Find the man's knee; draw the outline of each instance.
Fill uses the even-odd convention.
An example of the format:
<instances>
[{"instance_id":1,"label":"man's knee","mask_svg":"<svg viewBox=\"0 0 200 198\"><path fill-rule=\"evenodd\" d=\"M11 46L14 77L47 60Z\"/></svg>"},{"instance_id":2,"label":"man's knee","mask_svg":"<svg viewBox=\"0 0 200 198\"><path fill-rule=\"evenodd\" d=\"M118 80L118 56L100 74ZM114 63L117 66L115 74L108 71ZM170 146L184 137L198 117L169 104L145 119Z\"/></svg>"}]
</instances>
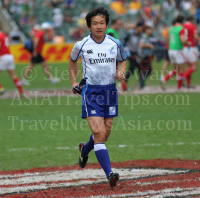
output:
<instances>
[{"instance_id":1,"label":"man's knee","mask_svg":"<svg viewBox=\"0 0 200 198\"><path fill-rule=\"evenodd\" d=\"M106 141L106 133L102 132L97 132L99 133L94 133L94 142L97 143L105 143Z\"/></svg>"}]
</instances>

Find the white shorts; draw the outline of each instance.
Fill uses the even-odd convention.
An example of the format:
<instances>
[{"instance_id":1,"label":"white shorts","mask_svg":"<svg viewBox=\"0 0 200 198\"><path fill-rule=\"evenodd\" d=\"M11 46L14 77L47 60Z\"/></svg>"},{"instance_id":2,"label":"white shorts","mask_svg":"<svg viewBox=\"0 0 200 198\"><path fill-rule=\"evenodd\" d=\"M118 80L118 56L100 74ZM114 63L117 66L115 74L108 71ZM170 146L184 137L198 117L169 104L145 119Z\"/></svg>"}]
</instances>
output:
<instances>
[{"instance_id":1,"label":"white shorts","mask_svg":"<svg viewBox=\"0 0 200 198\"><path fill-rule=\"evenodd\" d=\"M188 47L185 47L184 50L184 55L185 57L187 62L192 63L199 61L198 60L198 49L196 47L192 47L188 49Z\"/></svg>"},{"instance_id":2,"label":"white shorts","mask_svg":"<svg viewBox=\"0 0 200 198\"><path fill-rule=\"evenodd\" d=\"M14 59L13 55L9 54L4 55L0 56L0 71L3 70L14 70L15 68Z\"/></svg>"},{"instance_id":3,"label":"white shorts","mask_svg":"<svg viewBox=\"0 0 200 198\"><path fill-rule=\"evenodd\" d=\"M171 63L174 64L182 64L186 62L186 59L184 55L183 50L169 50L169 58Z\"/></svg>"}]
</instances>

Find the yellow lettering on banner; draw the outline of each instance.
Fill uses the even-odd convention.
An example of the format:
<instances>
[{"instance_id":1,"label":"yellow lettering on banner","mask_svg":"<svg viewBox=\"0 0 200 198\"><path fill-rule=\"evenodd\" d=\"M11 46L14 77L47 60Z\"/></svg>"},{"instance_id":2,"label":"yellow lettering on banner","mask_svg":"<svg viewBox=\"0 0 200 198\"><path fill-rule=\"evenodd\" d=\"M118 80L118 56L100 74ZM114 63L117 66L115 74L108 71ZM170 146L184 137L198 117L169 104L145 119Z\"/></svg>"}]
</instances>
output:
<instances>
[{"instance_id":1,"label":"yellow lettering on banner","mask_svg":"<svg viewBox=\"0 0 200 198\"><path fill-rule=\"evenodd\" d=\"M50 63L63 63L68 62L70 58L70 54L74 45L74 43L70 44L66 43L62 44L58 44L46 43L43 48L42 54L46 61ZM10 48L11 53L14 57L15 63L27 63L27 65L30 61L31 54L25 49L24 48L24 44L13 44L15 45L11 45Z\"/></svg>"}]
</instances>

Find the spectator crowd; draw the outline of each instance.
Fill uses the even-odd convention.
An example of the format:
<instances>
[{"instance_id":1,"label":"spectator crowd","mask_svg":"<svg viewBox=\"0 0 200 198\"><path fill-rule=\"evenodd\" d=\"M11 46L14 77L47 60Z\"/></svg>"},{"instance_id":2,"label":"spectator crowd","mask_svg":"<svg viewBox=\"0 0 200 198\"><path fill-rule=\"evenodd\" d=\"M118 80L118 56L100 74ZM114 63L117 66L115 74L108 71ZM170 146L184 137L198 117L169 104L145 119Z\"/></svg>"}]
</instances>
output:
<instances>
[{"instance_id":1,"label":"spectator crowd","mask_svg":"<svg viewBox=\"0 0 200 198\"><path fill-rule=\"evenodd\" d=\"M158 0L96 0L96 7L102 4L108 6L112 13L111 18L121 18L124 24L121 28L121 32L120 36L123 36L123 32L127 32L135 27L138 22L142 20L150 26L154 28L156 36L164 36L164 30L172 23L171 19L176 17L182 12L194 15L198 24L200 21L200 0L164 0L166 1ZM46 0L42 1L34 0L2 0L4 6L9 12L12 18L15 19L17 15L20 15L19 25L21 30L28 25L28 26L32 26L39 25L40 22L35 11L41 6L49 10L52 10L52 14L50 20L53 24L55 30L55 34L58 35L65 36L59 31L63 29L63 24L68 24L67 28L62 31L67 31L68 35L67 42L73 42L81 39L88 34L88 32L85 21L85 17L87 13L89 8L84 6L86 1L81 2L76 0ZM82 12L76 13L77 8L78 6L80 9L80 3L82 7ZM76 12L73 16L73 9ZM167 13L169 14L169 18L167 17Z\"/></svg>"}]
</instances>

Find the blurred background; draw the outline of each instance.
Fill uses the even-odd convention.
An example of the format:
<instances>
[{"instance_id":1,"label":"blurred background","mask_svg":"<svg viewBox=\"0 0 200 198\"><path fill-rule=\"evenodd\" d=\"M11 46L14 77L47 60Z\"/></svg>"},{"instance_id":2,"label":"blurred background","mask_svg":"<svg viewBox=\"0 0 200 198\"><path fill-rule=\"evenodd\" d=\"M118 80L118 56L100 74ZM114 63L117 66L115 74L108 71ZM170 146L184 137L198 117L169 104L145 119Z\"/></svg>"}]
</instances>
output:
<instances>
[{"instance_id":1,"label":"blurred background","mask_svg":"<svg viewBox=\"0 0 200 198\"><path fill-rule=\"evenodd\" d=\"M16 67L16 71L20 79L23 79L23 70L30 62L31 54L24 48L24 44L28 39L33 40L35 33L41 30L41 24L47 22L51 24L52 28L45 37L46 42L42 50L42 54L46 61L52 66L51 70L57 68L62 71L56 73L52 70L52 75L61 79L59 84L53 86L57 88L70 88L69 80L63 82L62 72L67 68L65 64L69 61L71 51L75 42L81 40L90 33L86 25L85 17L92 8L100 6L104 6L108 11L110 15L109 29L112 25L112 20L117 19L117 24L114 29L117 31L118 37L123 44L126 36L133 30L134 30L139 22L146 24L153 29L152 41L156 46L156 58L153 59L152 70L162 70L163 61L166 59L165 54L169 28L176 17L181 14L186 18L189 16L193 16L199 32L200 30L199 26L200 16L200 1L196 0L110 0L28 0L0 0L0 29L10 37L10 49L15 61ZM34 69L37 73L37 80L32 82L30 88L51 88L52 86L42 79L44 76L40 66ZM5 73L0 76L4 85L5 89L10 89L14 87L12 83ZM138 79L130 78L130 87L138 87L137 83ZM159 85L160 73L158 77L147 85ZM198 84L197 74L195 72L193 83ZM173 67L169 65L168 69L163 73L166 74ZM169 81L169 85L176 84L176 81ZM129 61L127 61L127 70L129 67Z\"/></svg>"},{"instance_id":2,"label":"blurred background","mask_svg":"<svg viewBox=\"0 0 200 198\"><path fill-rule=\"evenodd\" d=\"M109 12L111 20L115 18L120 18L123 23L119 33L120 38L122 38L124 34L134 27L138 20L150 21L153 25L154 29L154 35L161 40L165 33L165 28L171 25L174 18L180 14L183 14L184 16L193 15L198 23L200 18L200 4L198 0L120 0L42 0L44 1L36 0L1 0L1 27L3 31L9 31L13 42L22 42L26 38L30 38L33 27L38 29L40 24L47 21L52 22L54 27L53 40L55 42L74 42L80 40L85 36L89 34L85 22L85 17L88 11L97 6L104 6ZM21 38L17 40L17 35Z\"/></svg>"}]
</instances>

